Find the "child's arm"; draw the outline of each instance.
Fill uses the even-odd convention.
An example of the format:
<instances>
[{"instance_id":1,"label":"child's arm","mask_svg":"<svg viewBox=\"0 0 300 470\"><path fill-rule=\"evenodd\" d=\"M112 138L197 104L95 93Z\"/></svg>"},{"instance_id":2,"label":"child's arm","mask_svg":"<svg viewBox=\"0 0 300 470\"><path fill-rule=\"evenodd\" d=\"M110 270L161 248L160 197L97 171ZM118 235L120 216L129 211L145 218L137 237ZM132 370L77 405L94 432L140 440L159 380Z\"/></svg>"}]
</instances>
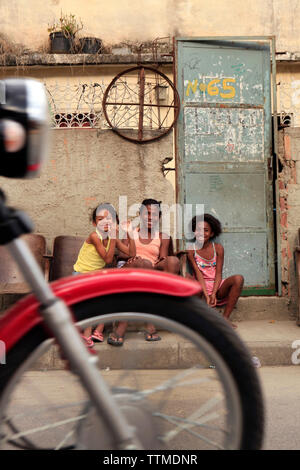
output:
<instances>
[{"instance_id":1,"label":"child's arm","mask_svg":"<svg viewBox=\"0 0 300 470\"><path fill-rule=\"evenodd\" d=\"M127 222L123 223L122 226L123 230L127 232L127 237L126 244L124 240L117 239L116 241L116 245L119 251L129 257L135 257L136 255L136 248L134 238L134 234L133 232L131 223L127 221Z\"/></svg>"},{"instance_id":2,"label":"child's arm","mask_svg":"<svg viewBox=\"0 0 300 470\"><path fill-rule=\"evenodd\" d=\"M100 257L104 260L106 264L108 264L112 263L114 256L115 251L116 241L115 239L110 239L110 246L107 252L105 249L103 243L99 238L95 231L89 236L88 240L88 243L92 243L95 247Z\"/></svg>"},{"instance_id":3,"label":"child's arm","mask_svg":"<svg viewBox=\"0 0 300 470\"><path fill-rule=\"evenodd\" d=\"M168 257L169 249L169 244L171 243L171 239L166 234L160 233L159 235L161 242L160 248L159 257L155 264L155 265L157 264L164 259Z\"/></svg>"},{"instance_id":4,"label":"child's arm","mask_svg":"<svg viewBox=\"0 0 300 470\"><path fill-rule=\"evenodd\" d=\"M126 255L126 256L131 258L136 256L136 249L134 239L133 239L129 237L129 241L128 245L122 240L117 239L116 242L116 246L120 252L121 255Z\"/></svg>"},{"instance_id":5,"label":"child's arm","mask_svg":"<svg viewBox=\"0 0 300 470\"><path fill-rule=\"evenodd\" d=\"M129 240L127 239L123 239L121 240L117 239L116 242L116 246L118 249L118 254L121 259L127 259L130 257L128 253L129 251Z\"/></svg>"},{"instance_id":6,"label":"child's arm","mask_svg":"<svg viewBox=\"0 0 300 470\"><path fill-rule=\"evenodd\" d=\"M209 304L210 299L208 294L206 288L205 282L202 274L197 265L193 255L194 251L195 250L188 250L187 254L188 260L192 266L194 272L196 276L196 278L200 284L203 290L203 294L206 300L207 304Z\"/></svg>"},{"instance_id":7,"label":"child's arm","mask_svg":"<svg viewBox=\"0 0 300 470\"><path fill-rule=\"evenodd\" d=\"M216 253L217 257L216 262L216 276L215 278L213 290L210 299L210 304L212 307L216 306L217 301L216 299L216 295L221 283L222 279L222 275L224 259L224 249L222 245L220 244L215 244Z\"/></svg>"}]
</instances>

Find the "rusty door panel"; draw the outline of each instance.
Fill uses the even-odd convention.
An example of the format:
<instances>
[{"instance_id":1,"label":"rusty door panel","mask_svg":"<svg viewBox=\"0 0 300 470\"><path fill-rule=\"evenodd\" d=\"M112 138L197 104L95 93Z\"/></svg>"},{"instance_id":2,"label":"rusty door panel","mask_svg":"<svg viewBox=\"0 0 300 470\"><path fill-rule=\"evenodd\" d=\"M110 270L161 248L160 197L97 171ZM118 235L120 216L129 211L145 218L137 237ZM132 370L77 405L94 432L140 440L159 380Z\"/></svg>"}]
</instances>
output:
<instances>
[{"instance_id":1,"label":"rusty door panel","mask_svg":"<svg viewBox=\"0 0 300 470\"><path fill-rule=\"evenodd\" d=\"M232 40L178 39L176 50L177 84L182 105L177 128L176 146L177 158L177 190L179 203L205 204L205 212L213 213L222 223L224 231L220 238L225 247L225 257L224 276L239 273L244 275L246 289L257 289L266 294L275 292L273 206L272 195L272 171L267 165L272 153L271 112L270 45L267 41L252 42L236 41Z\"/></svg>"}]
</instances>

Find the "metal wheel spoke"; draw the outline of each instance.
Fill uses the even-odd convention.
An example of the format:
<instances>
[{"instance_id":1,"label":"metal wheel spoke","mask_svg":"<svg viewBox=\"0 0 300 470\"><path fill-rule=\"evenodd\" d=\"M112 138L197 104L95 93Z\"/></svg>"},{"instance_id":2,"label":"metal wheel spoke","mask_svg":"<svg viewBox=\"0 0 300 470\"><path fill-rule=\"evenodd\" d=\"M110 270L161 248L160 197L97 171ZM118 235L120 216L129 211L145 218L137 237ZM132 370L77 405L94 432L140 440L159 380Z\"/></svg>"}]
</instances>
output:
<instances>
[{"instance_id":1,"label":"metal wheel spoke","mask_svg":"<svg viewBox=\"0 0 300 470\"><path fill-rule=\"evenodd\" d=\"M25 445L28 450L36 448L35 447L34 444L29 440L24 437L23 437L19 440L24 444L20 444L15 442L12 443L15 447L24 448ZM19 433L19 431L15 425L9 420L6 423L9 428L15 433Z\"/></svg>"},{"instance_id":2,"label":"metal wheel spoke","mask_svg":"<svg viewBox=\"0 0 300 470\"><path fill-rule=\"evenodd\" d=\"M171 423L176 425L175 430L169 432L164 436L160 438L164 443L168 442L181 432L186 430L190 434L215 447L221 450L224 450L224 447L200 434L190 429L192 426L199 425L207 421L217 418L218 414L214 412L207 416L202 418L199 422L190 422L193 424L188 424L182 425L175 419L171 417L165 415L159 416Z\"/></svg>"},{"instance_id":3,"label":"metal wheel spoke","mask_svg":"<svg viewBox=\"0 0 300 470\"><path fill-rule=\"evenodd\" d=\"M173 388L186 385L184 383L180 384L179 381L180 380L185 377L193 373L197 370L199 370L200 369L195 367L184 371L180 373L168 380L151 389L146 390L136 393L136 398L134 399L141 399L145 397L153 394L157 392L173 389ZM212 380L208 378L204 378L202 379L198 379L198 383L202 383L207 382Z\"/></svg>"},{"instance_id":4,"label":"metal wheel spoke","mask_svg":"<svg viewBox=\"0 0 300 470\"><path fill-rule=\"evenodd\" d=\"M197 426L206 429L210 430L223 432L224 434L228 434L228 432L223 428L209 425L205 424L205 422L206 418L210 418L207 421L214 419L220 415L215 412L214 412L209 415L207 415L203 417L203 421L192 421L186 418L183 418L178 416L174 416L168 415L164 413L153 413L153 416L158 417L165 419L171 419L177 422L188 424L192 426Z\"/></svg>"},{"instance_id":5,"label":"metal wheel spoke","mask_svg":"<svg viewBox=\"0 0 300 470\"><path fill-rule=\"evenodd\" d=\"M12 416L3 417L3 423L9 422L13 419L23 418L24 417L29 416L31 417L35 415L39 415L43 412L55 410L61 410L59 409L65 410L69 408L71 408L75 406L86 406L88 402L87 400L83 401L82 401L70 403L62 405L56 405L46 406L25 412L19 413Z\"/></svg>"},{"instance_id":6,"label":"metal wheel spoke","mask_svg":"<svg viewBox=\"0 0 300 470\"><path fill-rule=\"evenodd\" d=\"M10 436L5 436L2 440L1 438L1 443L5 443L9 441L10 440L15 440L21 438L25 436L31 435L36 433L45 431L50 429L54 429L69 423L77 422L87 417L87 414L83 414L73 418L71 418L51 424L43 426L42 426L15 434Z\"/></svg>"},{"instance_id":7,"label":"metal wheel spoke","mask_svg":"<svg viewBox=\"0 0 300 470\"><path fill-rule=\"evenodd\" d=\"M193 422L196 420L201 423L203 419L205 423L208 420L203 417L203 415L209 411L221 401L221 397L213 397L207 402L203 405L197 410L188 417L187 420ZM169 432L165 439L169 440L174 437L183 430L185 430L189 429L190 425L186 424L185 426L180 425L176 422L173 423L177 424L177 428ZM219 416L219 414L218 413L215 417ZM200 417L202 419L199 421ZM213 415L208 415L211 416ZM209 418L212 419L214 418Z\"/></svg>"},{"instance_id":8,"label":"metal wheel spoke","mask_svg":"<svg viewBox=\"0 0 300 470\"><path fill-rule=\"evenodd\" d=\"M62 441L56 446L55 450L60 450L62 447L74 433L75 432L74 428L73 430L69 431Z\"/></svg>"}]
</instances>

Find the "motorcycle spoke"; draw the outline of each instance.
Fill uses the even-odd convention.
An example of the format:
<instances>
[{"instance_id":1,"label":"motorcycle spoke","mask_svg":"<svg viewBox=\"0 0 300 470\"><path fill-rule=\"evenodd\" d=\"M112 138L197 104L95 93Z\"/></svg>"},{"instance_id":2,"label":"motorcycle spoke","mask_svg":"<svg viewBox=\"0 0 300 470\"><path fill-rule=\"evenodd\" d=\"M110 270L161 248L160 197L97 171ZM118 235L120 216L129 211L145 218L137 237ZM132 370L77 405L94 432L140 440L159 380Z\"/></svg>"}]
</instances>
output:
<instances>
[{"instance_id":1,"label":"motorcycle spoke","mask_svg":"<svg viewBox=\"0 0 300 470\"><path fill-rule=\"evenodd\" d=\"M206 403L188 417L187 420L193 422L194 424L194 420L197 420L197 423L207 422L207 420L202 421L202 420L199 421L200 418L204 419L203 415L209 411L221 401L221 397L213 397ZM173 429L173 430L168 432L168 435L165 436L166 441L168 441L172 438L173 438L183 430L186 430L191 426L187 424L184 426L179 426L176 422L173 424L177 424L177 428ZM218 413L215 417L219 417Z\"/></svg>"},{"instance_id":2,"label":"motorcycle spoke","mask_svg":"<svg viewBox=\"0 0 300 470\"><path fill-rule=\"evenodd\" d=\"M75 432L74 428L73 430L69 431L62 441L56 446L55 450L61 450L63 445L67 442L67 441Z\"/></svg>"},{"instance_id":3,"label":"motorcycle spoke","mask_svg":"<svg viewBox=\"0 0 300 470\"><path fill-rule=\"evenodd\" d=\"M193 426L198 426L205 422L209 421L218 417L219 415L214 412L204 417L198 422L194 422L187 420L189 424L180 424L176 418L170 417L166 415L161 415L160 417L171 423L176 425L175 429L167 433L165 436L161 437L161 439L164 443L168 442L181 432L186 431L190 434L215 447L221 450L224 450L224 447L215 442L196 432L190 429Z\"/></svg>"},{"instance_id":4,"label":"motorcycle spoke","mask_svg":"<svg viewBox=\"0 0 300 470\"><path fill-rule=\"evenodd\" d=\"M11 436L7 436L2 439L1 438L1 443L4 444L8 442L10 440L15 440L30 435L52 429L57 428L66 424L77 422L87 417L87 414L83 414L73 418L71 418L51 424L43 426L42 426L15 434Z\"/></svg>"},{"instance_id":5,"label":"motorcycle spoke","mask_svg":"<svg viewBox=\"0 0 300 470\"><path fill-rule=\"evenodd\" d=\"M88 401L84 400L86 401L75 402L62 405L55 405L53 404L46 406L41 407L34 410L32 410L25 412L19 413L12 416L3 417L3 423L11 422L12 419L16 419L21 418L28 416L40 415L41 413L56 410L65 410L69 408L71 408L75 406L80 406L85 407L88 403Z\"/></svg>"},{"instance_id":6,"label":"motorcycle spoke","mask_svg":"<svg viewBox=\"0 0 300 470\"><path fill-rule=\"evenodd\" d=\"M132 399L135 400L143 399L144 398L155 393L172 389L176 387L186 386L186 382L179 383L179 380L193 373L198 368L192 368L178 374L170 379L166 381L151 389L140 391L134 394L133 395ZM208 382L212 380L209 378L204 378L200 379L194 379L198 384Z\"/></svg>"}]
</instances>

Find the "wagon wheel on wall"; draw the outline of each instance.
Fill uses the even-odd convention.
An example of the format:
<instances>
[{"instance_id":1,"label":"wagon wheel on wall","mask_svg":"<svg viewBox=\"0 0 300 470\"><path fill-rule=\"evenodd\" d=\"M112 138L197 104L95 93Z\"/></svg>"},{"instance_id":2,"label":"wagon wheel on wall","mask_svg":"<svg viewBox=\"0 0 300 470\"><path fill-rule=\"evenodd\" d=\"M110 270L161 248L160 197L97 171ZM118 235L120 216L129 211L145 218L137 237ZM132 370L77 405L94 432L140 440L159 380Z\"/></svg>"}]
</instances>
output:
<instances>
[{"instance_id":1,"label":"wagon wheel on wall","mask_svg":"<svg viewBox=\"0 0 300 470\"><path fill-rule=\"evenodd\" d=\"M115 77L106 89L103 99L103 111L106 119L112 130L127 140L138 143L149 142L160 138L167 134L173 127L178 117L180 104L179 95L174 85L168 77L154 68L148 67L138 66L126 70Z\"/></svg>"}]
</instances>

